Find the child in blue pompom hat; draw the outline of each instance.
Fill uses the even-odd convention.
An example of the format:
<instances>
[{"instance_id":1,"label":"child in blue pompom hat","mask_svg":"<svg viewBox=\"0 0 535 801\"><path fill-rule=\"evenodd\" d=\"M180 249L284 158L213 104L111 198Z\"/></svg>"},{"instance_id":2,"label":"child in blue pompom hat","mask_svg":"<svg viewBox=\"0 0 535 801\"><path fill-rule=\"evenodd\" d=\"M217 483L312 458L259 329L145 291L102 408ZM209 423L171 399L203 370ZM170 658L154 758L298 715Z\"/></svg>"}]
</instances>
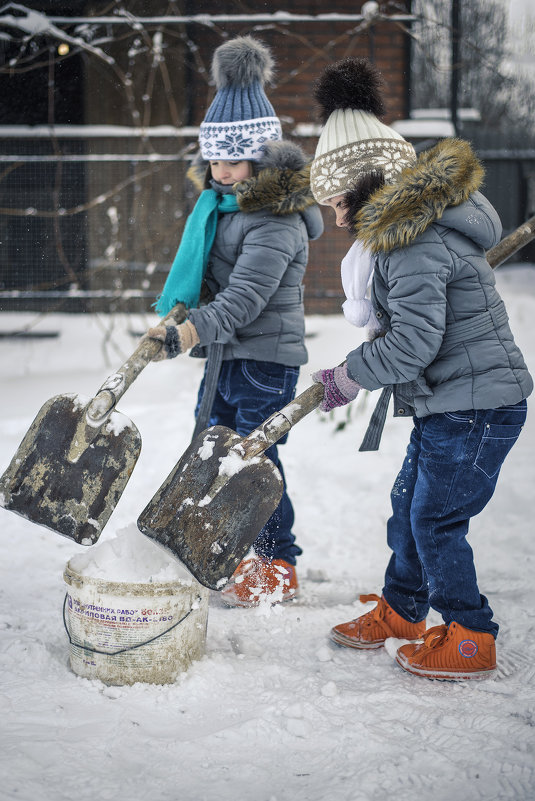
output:
<instances>
[{"instance_id":1,"label":"child in blue pompom hat","mask_svg":"<svg viewBox=\"0 0 535 801\"><path fill-rule=\"evenodd\" d=\"M262 87L272 78L273 60L268 47L248 35L228 41L216 49L211 67L217 90L200 129L200 157L187 174L202 192L185 227L180 245L156 309L163 316L179 301L190 308L185 322L179 325L156 326L147 335L164 343L156 359L173 357L195 347L194 355L208 355L195 415L205 409L213 380L216 384L213 401L209 400L208 425L224 425L244 436L293 399L300 367L307 359L304 337L303 279L308 259L309 240L318 238L323 231L322 215L310 191L309 164L299 146L283 140L280 122ZM255 556L242 562L228 585L221 592L222 599L230 606L255 606L266 596L285 601L297 596L296 557L302 553L292 532L294 512L286 487L279 505L253 545ZM285 479L276 445L266 451ZM210 302L198 306L202 286L209 291Z\"/></svg>"}]
</instances>

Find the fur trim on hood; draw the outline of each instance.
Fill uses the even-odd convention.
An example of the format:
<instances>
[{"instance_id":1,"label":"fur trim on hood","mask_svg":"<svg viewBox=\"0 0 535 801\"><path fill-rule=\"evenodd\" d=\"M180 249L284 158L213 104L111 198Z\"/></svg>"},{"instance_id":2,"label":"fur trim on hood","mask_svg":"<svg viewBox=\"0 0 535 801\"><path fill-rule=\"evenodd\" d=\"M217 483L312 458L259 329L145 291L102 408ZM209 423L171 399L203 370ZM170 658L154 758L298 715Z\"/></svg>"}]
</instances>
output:
<instances>
[{"instance_id":1,"label":"fur trim on hood","mask_svg":"<svg viewBox=\"0 0 535 801\"><path fill-rule=\"evenodd\" d=\"M279 216L300 212L316 203L310 189L310 163L306 155L298 145L288 141L273 141L266 144L265 151L262 159L255 163L255 176L234 185L240 211L247 213L264 210ZM208 162L197 158L187 172L187 177L200 192L207 187L206 178Z\"/></svg>"},{"instance_id":2,"label":"fur trim on hood","mask_svg":"<svg viewBox=\"0 0 535 801\"><path fill-rule=\"evenodd\" d=\"M466 201L470 195L479 189L484 177L484 170L468 142L458 139L446 139L421 155L415 165L405 168L395 184L386 184L372 194L363 207L353 215L348 208L348 219L354 219L353 233L372 253L387 252L395 248L408 246L433 223L439 220L448 206L456 206Z\"/></svg>"}]
</instances>

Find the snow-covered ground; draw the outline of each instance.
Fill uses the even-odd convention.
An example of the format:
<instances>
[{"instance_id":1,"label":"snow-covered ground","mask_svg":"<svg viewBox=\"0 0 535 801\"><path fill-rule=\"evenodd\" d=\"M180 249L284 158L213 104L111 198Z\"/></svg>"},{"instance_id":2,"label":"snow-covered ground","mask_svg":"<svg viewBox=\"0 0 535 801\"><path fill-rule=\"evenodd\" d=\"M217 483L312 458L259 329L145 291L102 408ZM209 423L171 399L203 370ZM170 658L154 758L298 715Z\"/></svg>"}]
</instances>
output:
<instances>
[{"instance_id":1,"label":"snow-covered ground","mask_svg":"<svg viewBox=\"0 0 535 801\"><path fill-rule=\"evenodd\" d=\"M402 459L411 423L389 418L379 453L357 452L375 396L359 398L343 431L334 431L348 410L338 410L334 420L315 412L296 425L281 453L297 515L295 531L305 554L299 559L300 599L282 608L242 610L222 608L215 592L210 599L206 655L171 685L110 686L75 675L68 666L68 643L62 620L63 570L68 559L89 549L0 509L0 677L1 685L0 798L27 801L325 801L498 800L525 801L535 798L535 632L533 495L535 483L535 417L531 414L521 438L504 466L493 502L473 524L471 536L482 592L488 595L501 629L498 644L499 671L496 679L462 684L435 682L402 673L386 650L363 654L329 644L329 627L362 613L359 592L380 592L388 551L384 540L390 488ZM18 340L0 338L0 471L4 471L41 404L53 395L72 391L90 396L136 346L132 331L144 331L153 318L15 314L0 314L0 332L19 330L30 322L38 332L60 332L59 337ZM132 524L188 444L193 424L192 409L201 371L201 363L186 357L149 366L121 401L118 408L138 425L144 447L131 479L99 542L104 543ZM535 267L498 270L497 276L517 340L535 371ZM299 391L308 387L312 370L339 363L360 335L339 316L307 318L310 364L302 370ZM429 625L441 622L431 614Z\"/></svg>"}]
</instances>

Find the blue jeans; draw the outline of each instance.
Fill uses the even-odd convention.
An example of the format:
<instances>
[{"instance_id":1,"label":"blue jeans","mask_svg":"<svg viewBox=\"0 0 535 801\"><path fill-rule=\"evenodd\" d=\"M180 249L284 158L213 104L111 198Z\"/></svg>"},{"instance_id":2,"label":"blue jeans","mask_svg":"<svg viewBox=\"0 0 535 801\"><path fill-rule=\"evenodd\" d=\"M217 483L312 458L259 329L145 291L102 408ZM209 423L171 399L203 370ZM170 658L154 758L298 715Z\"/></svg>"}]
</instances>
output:
<instances>
[{"instance_id":1,"label":"blue jeans","mask_svg":"<svg viewBox=\"0 0 535 801\"><path fill-rule=\"evenodd\" d=\"M492 633L496 638L498 626L492 619L492 611L485 596L481 595L478 588L472 550L466 538L470 519L481 512L493 494L502 463L518 437L526 417L526 400L516 405L487 410L476 410L436 414L414 420L414 425L404 462L391 492L392 516L387 523L387 542L393 552L387 567L383 592L386 600L399 615L414 623L425 619L430 607L439 612L447 626L454 621L470 629Z\"/></svg>"},{"instance_id":2,"label":"blue jeans","mask_svg":"<svg viewBox=\"0 0 535 801\"><path fill-rule=\"evenodd\" d=\"M271 415L293 400L300 368L268 362L246 359L223 360L218 380L217 390L210 416L210 425L222 425L233 429L241 436L247 435ZM303 552L296 544L292 529L294 522L294 510L287 492L285 477L278 454L277 445L273 445L265 452L279 470L283 479L284 490L280 503L254 542L254 550L258 555L268 559L284 559L292 565L296 565L296 557ZM204 388L204 377L199 392L196 410L197 415ZM282 444L288 439L286 434L278 443Z\"/></svg>"}]
</instances>

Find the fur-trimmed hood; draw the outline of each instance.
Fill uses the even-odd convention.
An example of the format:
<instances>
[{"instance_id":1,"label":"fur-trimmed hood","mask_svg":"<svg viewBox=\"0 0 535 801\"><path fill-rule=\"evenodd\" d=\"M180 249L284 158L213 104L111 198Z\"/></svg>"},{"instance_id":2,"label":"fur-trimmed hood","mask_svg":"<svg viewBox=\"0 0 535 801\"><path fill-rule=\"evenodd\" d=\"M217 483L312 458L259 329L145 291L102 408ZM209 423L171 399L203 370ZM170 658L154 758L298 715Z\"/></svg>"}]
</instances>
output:
<instances>
[{"instance_id":1,"label":"fur-trimmed hood","mask_svg":"<svg viewBox=\"0 0 535 801\"><path fill-rule=\"evenodd\" d=\"M348 208L348 218L354 220L353 234L373 253L388 252L397 247L407 247L434 222L441 220L450 226L452 220L443 219L447 210L460 205L480 188L484 175L484 170L468 142L458 139L446 139L421 155L415 165L404 169L399 178L394 184L386 184L374 192L362 208L353 215Z\"/></svg>"},{"instance_id":2,"label":"fur-trimmed hood","mask_svg":"<svg viewBox=\"0 0 535 801\"><path fill-rule=\"evenodd\" d=\"M267 143L263 158L255 164L255 175L250 178L235 185L235 191L240 211L248 213L264 210L278 216L302 212L316 203L310 189L310 162L300 147L290 141L274 141ZM200 192L207 187L206 177L208 162L197 158L187 172L187 176Z\"/></svg>"}]
</instances>

